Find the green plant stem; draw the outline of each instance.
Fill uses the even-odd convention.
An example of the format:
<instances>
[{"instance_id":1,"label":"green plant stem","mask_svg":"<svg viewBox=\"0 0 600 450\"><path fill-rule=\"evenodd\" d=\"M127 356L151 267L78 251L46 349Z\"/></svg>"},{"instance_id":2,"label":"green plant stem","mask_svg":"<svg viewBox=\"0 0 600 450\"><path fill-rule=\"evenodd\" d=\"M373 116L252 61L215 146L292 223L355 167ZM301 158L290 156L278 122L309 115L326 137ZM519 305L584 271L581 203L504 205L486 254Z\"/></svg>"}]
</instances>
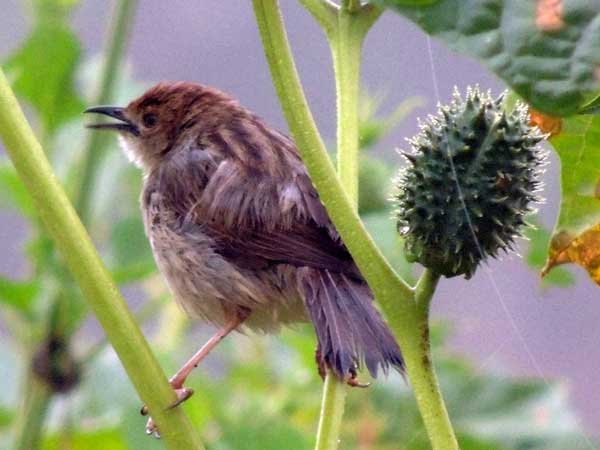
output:
<instances>
[{"instance_id":1,"label":"green plant stem","mask_svg":"<svg viewBox=\"0 0 600 450\"><path fill-rule=\"evenodd\" d=\"M93 103L99 105L107 104L113 99L114 89L117 80L117 76L120 72L120 66L132 25L137 0L120 0L116 6L114 25L109 32L106 55L101 73L98 93ZM74 204L83 223L87 225L90 218L90 202L94 189L97 171L106 148L111 141L111 136L107 133L88 132L83 150L82 173L74 198Z\"/></svg>"},{"instance_id":2,"label":"green plant stem","mask_svg":"<svg viewBox=\"0 0 600 450\"><path fill-rule=\"evenodd\" d=\"M346 10L350 12L356 12L360 10L361 6L361 0L342 0L341 3L341 8L342 10Z\"/></svg>"},{"instance_id":3,"label":"green plant stem","mask_svg":"<svg viewBox=\"0 0 600 450\"><path fill-rule=\"evenodd\" d=\"M167 449L203 449L196 431L181 408L165 409L177 398L166 378L107 270L103 264L86 231L53 172L43 150L34 135L2 71L0 69L0 136L3 140L8 154L25 186L32 197L43 222L106 334L143 402L147 404L156 422L160 427Z\"/></svg>"},{"instance_id":4,"label":"green plant stem","mask_svg":"<svg viewBox=\"0 0 600 450\"><path fill-rule=\"evenodd\" d=\"M28 369L26 383L24 383L26 390L22 396L22 406L19 410L19 414L16 420L14 427L15 432L13 439L12 448L15 450L32 450L38 448L41 440L43 426L47 413L52 395L51 389L34 375L32 371Z\"/></svg>"},{"instance_id":5,"label":"green plant stem","mask_svg":"<svg viewBox=\"0 0 600 450\"><path fill-rule=\"evenodd\" d=\"M407 371L417 402L417 404L434 450L458 450L459 448L442 396L431 358L430 345L429 313L431 300L438 282L440 275L426 268L415 288L415 296L414 307L411 321L405 324L406 330L402 345L403 355L406 361Z\"/></svg>"},{"instance_id":6,"label":"green plant stem","mask_svg":"<svg viewBox=\"0 0 600 450\"><path fill-rule=\"evenodd\" d=\"M338 10L339 8L336 4L329 0L299 0L300 3L307 9L326 32L332 31L336 24Z\"/></svg>"},{"instance_id":7,"label":"green plant stem","mask_svg":"<svg viewBox=\"0 0 600 450\"><path fill-rule=\"evenodd\" d=\"M434 450L458 450L457 442L447 414L431 362L429 347L428 322L429 303L439 276L426 271L415 290L397 275L381 254L364 228L351 201L337 177L316 126L304 95L291 53L277 0L253 0L254 9L266 56L277 93L286 119L304 162L334 224L373 291L386 316L391 329L401 345L406 360L408 373ZM365 15L361 26L366 26L378 16L379 11L367 5L369 15ZM317 1L299 0L308 8ZM315 10L310 11L316 16Z\"/></svg>"},{"instance_id":8,"label":"green plant stem","mask_svg":"<svg viewBox=\"0 0 600 450\"><path fill-rule=\"evenodd\" d=\"M358 156L359 151L358 104L360 77L360 67L361 49L364 36L356 34L353 27L355 14L341 8L339 13L337 33L329 33L334 67L337 97L337 171L342 185L357 209L357 201L359 193L358 178L359 171Z\"/></svg>"},{"instance_id":9,"label":"green plant stem","mask_svg":"<svg viewBox=\"0 0 600 450\"><path fill-rule=\"evenodd\" d=\"M337 108L337 171L341 184L353 207L357 210L359 190L358 181L359 129L358 105L360 82L361 51L364 39L370 27L378 16L372 18L371 10L361 9L359 3L345 2L339 7L334 7L335 21L320 21L327 36L331 47L336 84ZM337 379L330 370L326 377L323 389L323 397L315 450L334 450L338 448L341 425L345 404L346 386L344 381ZM331 5L325 2L314 2L305 5L309 10L313 10L315 18L319 16L319 7L325 7L332 11Z\"/></svg>"},{"instance_id":10,"label":"green plant stem","mask_svg":"<svg viewBox=\"0 0 600 450\"><path fill-rule=\"evenodd\" d=\"M332 450L337 449L340 441L339 437L344 409L347 388L345 382L341 381L330 371L328 371L323 386L323 392L318 429L316 439L315 450Z\"/></svg>"},{"instance_id":11,"label":"green plant stem","mask_svg":"<svg viewBox=\"0 0 600 450\"><path fill-rule=\"evenodd\" d=\"M336 85L337 101L337 154L338 174L342 185L356 208L358 203L359 145L359 126L358 103L360 87L360 71L362 46L367 33L380 14L380 10L370 7L357 7L353 2L347 1L338 9L336 26L326 31L332 53Z\"/></svg>"},{"instance_id":12,"label":"green plant stem","mask_svg":"<svg viewBox=\"0 0 600 450\"><path fill-rule=\"evenodd\" d=\"M35 450L38 446L46 412L53 397L53 393L47 388L43 390L35 387L43 384L30 369L24 378L35 386L23 385L23 408L29 408L21 411L19 415L27 417L28 420L18 421L15 427L15 449ZM100 79L99 92L97 98L97 103L104 103L110 100L129 32L136 4L136 0L120 0L114 13L114 26L111 27L104 66ZM84 222L88 222L91 192L103 150L106 146L108 136L102 133L88 133L83 153L83 168L75 194L77 208ZM72 323L68 330L66 324L71 322L63 312L66 304L66 297L63 288L54 297L51 302L53 312L50 316L48 327L48 336L62 335L66 339L78 325ZM55 257L53 250L49 257L37 263L42 271L53 265L47 259ZM60 283L71 283L71 279L59 277ZM47 136L42 142L49 142ZM27 407L33 404L35 408Z\"/></svg>"}]
</instances>

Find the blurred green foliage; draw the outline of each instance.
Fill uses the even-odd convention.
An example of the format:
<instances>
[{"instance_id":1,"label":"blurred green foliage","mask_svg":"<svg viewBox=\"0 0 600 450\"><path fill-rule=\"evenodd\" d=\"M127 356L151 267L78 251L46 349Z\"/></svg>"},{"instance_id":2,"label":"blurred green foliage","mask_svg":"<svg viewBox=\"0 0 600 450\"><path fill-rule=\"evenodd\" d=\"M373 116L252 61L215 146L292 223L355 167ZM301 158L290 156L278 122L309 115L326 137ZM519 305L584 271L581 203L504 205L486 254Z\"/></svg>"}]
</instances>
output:
<instances>
[{"instance_id":1,"label":"blurred green foliage","mask_svg":"<svg viewBox=\"0 0 600 450\"><path fill-rule=\"evenodd\" d=\"M39 224L36 211L11 165L5 160L0 161L0 204L28 221L31 232L26 248L31 270L19 280L0 276L0 319L10 334L0 340L0 379L6 380L0 400L0 448L7 448L20 404L18 392L24 393L31 354L46 340L49 328L63 335L82 370L82 383L66 395L54 395L42 448L47 450L160 449L163 445L143 434L144 418L137 414L140 404L115 355L87 323L85 304ZM210 450L312 449L321 398L321 384L314 365L315 334L307 324L283 332L280 338L234 336L226 341L188 381L196 391L194 398L183 405L199 428ZM554 450L587 448L569 404L565 385L483 373L443 349L444 334L440 327L435 334L436 359L443 388L460 437L462 450ZM99 64L95 61L81 61L78 41L69 24L68 13L76 2L69 0L37 0L34 4L37 20L28 39L3 65L22 101L32 107L39 134L55 169L68 188L79 185L81 154L85 136L80 114L88 100L79 93L95 92ZM165 367L171 372L207 338L196 330L190 331L172 303L164 303L165 289L155 267L137 207L142 177L116 149L116 143L96 169L97 181L103 188L94 190L91 232L117 281L143 291L147 307L138 312ZM379 380L370 389L350 391L342 438L342 449L377 449L425 450L429 444L408 385L398 374L391 374L387 381ZM422 101L410 98L387 117L377 115L383 96L365 95L362 100L361 125L360 213L383 253L406 279L413 280L413 267L403 257L402 244L392 222L389 199L390 181L397 168L374 154L383 136ZM128 77L124 70L114 101L124 104L146 87ZM532 252L531 263L539 264L540 246ZM44 71L44 84L36 75Z\"/></svg>"},{"instance_id":2,"label":"blurred green foliage","mask_svg":"<svg viewBox=\"0 0 600 450\"><path fill-rule=\"evenodd\" d=\"M313 359L315 341L311 328L307 325L284 331L280 338L237 335L223 344L187 382L197 393L184 407L200 430L208 448L215 450L278 450L285 448L300 450L312 448L314 431L319 412L321 382L315 371ZM579 432L576 419L567 402L568 389L562 384L483 373L448 352L439 342L443 341L442 329L435 329L435 357L441 381L463 450L531 450L575 450L589 448L585 437ZM114 354L107 349L89 364L84 380L78 390L55 406L50 432L44 441L44 449L85 450L99 448L124 449L160 449L161 443L143 434L144 418L138 414L139 402ZM396 372L377 381L367 390L355 389L349 393L341 440L343 449L425 450L430 447L408 384ZM175 330L168 346L162 346L159 355L167 370L174 370L202 339L197 333L179 328Z\"/></svg>"},{"instance_id":3,"label":"blurred green foliage","mask_svg":"<svg viewBox=\"0 0 600 450\"><path fill-rule=\"evenodd\" d=\"M56 131L58 127L81 113L84 103L75 86L75 76L80 58L80 46L78 38L71 29L68 22L68 14L77 1L72 0L35 0L32 5L35 18L34 26L28 38L2 65L11 83L13 90L35 108L41 123L41 132L50 134ZM39 76L43 72L43 83Z\"/></svg>"}]
</instances>

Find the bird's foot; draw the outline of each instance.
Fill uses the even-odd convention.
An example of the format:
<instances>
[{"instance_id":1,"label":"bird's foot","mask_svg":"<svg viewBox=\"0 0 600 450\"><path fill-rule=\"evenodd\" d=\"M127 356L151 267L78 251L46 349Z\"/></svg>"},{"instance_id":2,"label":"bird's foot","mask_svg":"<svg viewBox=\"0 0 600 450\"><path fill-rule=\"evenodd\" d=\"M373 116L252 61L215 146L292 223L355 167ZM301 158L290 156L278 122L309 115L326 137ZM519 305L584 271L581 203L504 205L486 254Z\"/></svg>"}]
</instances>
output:
<instances>
[{"instance_id":1,"label":"bird's foot","mask_svg":"<svg viewBox=\"0 0 600 450\"><path fill-rule=\"evenodd\" d=\"M174 387L177 398L172 404L167 407L167 410L172 409L178 406L184 402L192 396L194 392L193 389L184 387ZM145 431L147 435L152 435L156 438L160 438L160 433L158 428L156 424L151 417L149 417L145 427ZM149 411L148 407L145 405L141 408L140 413L144 416L148 415Z\"/></svg>"},{"instance_id":2,"label":"bird's foot","mask_svg":"<svg viewBox=\"0 0 600 450\"><path fill-rule=\"evenodd\" d=\"M364 388L368 388L370 385L370 383L362 383L358 381L356 371L351 371L349 378L346 381L347 385L351 387Z\"/></svg>"}]
</instances>

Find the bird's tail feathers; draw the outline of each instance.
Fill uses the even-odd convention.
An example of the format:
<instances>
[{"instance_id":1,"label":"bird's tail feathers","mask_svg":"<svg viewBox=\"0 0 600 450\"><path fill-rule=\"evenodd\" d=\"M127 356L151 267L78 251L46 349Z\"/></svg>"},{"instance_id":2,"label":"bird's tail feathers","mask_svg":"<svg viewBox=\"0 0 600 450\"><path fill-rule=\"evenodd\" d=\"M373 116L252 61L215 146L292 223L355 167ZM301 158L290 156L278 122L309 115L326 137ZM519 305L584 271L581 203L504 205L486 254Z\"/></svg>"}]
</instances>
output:
<instances>
[{"instance_id":1,"label":"bird's tail feathers","mask_svg":"<svg viewBox=\"0 0 600 450\"><path fill-rule=\"evenodd\" d=\"M377 377L378 367L386 374L391 366L403 373L404 364L399 347L387 326L373 305L373 298L370 290L364 281L360 281L340 273L306 267L299 270L299 284L309 316L315 327L319 345L319 354L322 362L332 369L338 377L344 379L355 373L355 369L364 363L373 377Z\"/></svg>"}]
</instances>

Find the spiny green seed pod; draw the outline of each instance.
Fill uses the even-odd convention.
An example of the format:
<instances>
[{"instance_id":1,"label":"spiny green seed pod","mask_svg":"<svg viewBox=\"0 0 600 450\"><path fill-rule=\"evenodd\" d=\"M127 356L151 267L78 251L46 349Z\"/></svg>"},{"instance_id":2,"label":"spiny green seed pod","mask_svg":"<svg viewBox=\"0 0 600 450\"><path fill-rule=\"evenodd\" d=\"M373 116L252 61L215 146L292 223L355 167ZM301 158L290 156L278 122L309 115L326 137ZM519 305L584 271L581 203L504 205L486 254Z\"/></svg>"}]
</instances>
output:
<instances>
[{"instance_id":1,"label":"spiny green seed pod","mask_svg":"<svg viewBox=\"0 0 600 450\"><path fill-rule=\"evenodd\" d=\"M466 278L471 278L480 262L488 256L496 257L500 250L510 251L524 224L524 217L533 210L532 204L541 200L536 194L542 185L539 179L547 155L537 144L546 137L536 128L530 126L526 105L518 105L509 116L504 111L504 93L496 99L476 88L468 88L465 101L456 89L450 106L439 106L438 114L421 123L421 131L410 141L412 152L404 154L409 163L400 173L396 181L398 188L396 193L398 230L404 238L407 258L448 277L464 274Z\"/></svg>"}]
</instances>

